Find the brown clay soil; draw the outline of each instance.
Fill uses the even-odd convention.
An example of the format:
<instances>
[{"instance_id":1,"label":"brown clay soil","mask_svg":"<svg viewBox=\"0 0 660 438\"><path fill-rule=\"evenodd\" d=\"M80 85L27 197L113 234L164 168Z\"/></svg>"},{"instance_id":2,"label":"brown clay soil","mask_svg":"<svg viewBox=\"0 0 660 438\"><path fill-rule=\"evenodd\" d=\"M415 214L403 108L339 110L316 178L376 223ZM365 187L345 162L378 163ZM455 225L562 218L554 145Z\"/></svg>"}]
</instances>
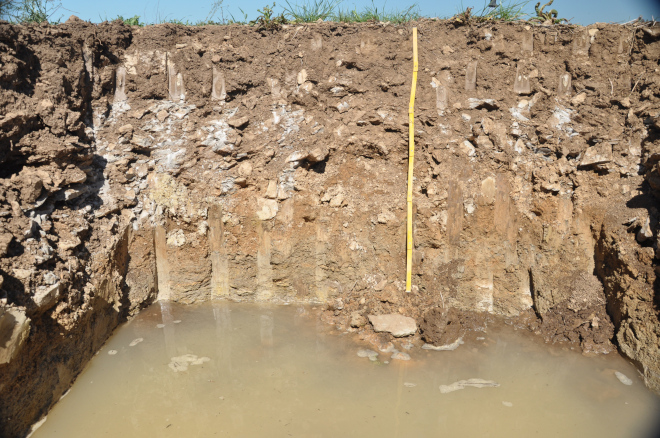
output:
<instances>
[{"instance_id":1,"label":"brown clay soil","mask_svg":"<svg viewBox=\"0 0 660 438\"><path fill-rule=\"evenodd\" d=\"M188 303L216 299L323 303L323 319L378 344L387 343L390 335L374 333L367 315L398 313L414 318L420 330L412 338L440 347L496 320L524 326L551 342L574 342L593 355L618 350L637 364L650 388L660 391L660 340L657 230L660 147L660 26L535 26L523 23L455 24L430 19L404 25L319 23L266 30L243 26L182 27L168 24L138 28L117 23L89 24L73 18L61 25L0 26L0 436L21 437L59 398L118 324L158 298ZM408 155L408 103L412 73L411 26L419 30L419 74L415 118L414 252L413 291L405 293L406 186Z\"/></svg>"}]
</instances>

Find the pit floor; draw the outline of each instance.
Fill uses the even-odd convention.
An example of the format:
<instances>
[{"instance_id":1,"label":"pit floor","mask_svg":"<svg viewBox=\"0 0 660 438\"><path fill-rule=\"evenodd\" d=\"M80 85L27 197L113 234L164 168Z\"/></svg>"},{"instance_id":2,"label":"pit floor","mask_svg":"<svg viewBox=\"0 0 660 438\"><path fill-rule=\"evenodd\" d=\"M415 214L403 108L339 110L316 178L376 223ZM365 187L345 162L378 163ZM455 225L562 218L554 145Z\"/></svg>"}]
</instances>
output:
<instances>
[{"instance_id":1,"label":"pit floor","mask_svg":"<svg viewBox=\"0 0 660 438\"><path fill-rule=\"evenodd\" d=\"M31 438L64 437L334 437L524 437L656 437L660 428L660 398L646 389L635 368L618 355L586 357L564 346L546 345L533 336L508 328L477 335L454 351L430 351L414 346L407 351L399 341L397 348L411 357L410 361L391 359L392 353L380 352L375 361L357 354L373 347L359 342L354 335L342 333L321 322L311 307L220 302L189 306L158 302L118 329L73 385L35 430ZM498 383L499 387L467 388L443 393L440 386L475 377ZM616 370L632 380L632 385L625 385L614 375Z\"/></svg>"}]
</instances>

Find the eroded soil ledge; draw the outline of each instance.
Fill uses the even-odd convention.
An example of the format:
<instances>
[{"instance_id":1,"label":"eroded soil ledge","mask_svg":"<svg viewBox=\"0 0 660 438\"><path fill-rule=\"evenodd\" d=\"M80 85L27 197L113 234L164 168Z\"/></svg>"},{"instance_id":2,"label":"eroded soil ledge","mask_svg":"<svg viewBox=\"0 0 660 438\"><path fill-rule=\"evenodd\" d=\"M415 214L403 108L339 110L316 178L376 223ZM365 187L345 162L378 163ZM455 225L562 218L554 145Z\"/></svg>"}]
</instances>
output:
<instances>
[{"instance_id":1,"label":"eroded soil ledge","mask_svg":"<svg viewBox=\"0 0 660 438\"><path fill-rule=\"evenodd\" d=\"M325 319L374 341L385 340L373 332L367 315L397 313L415 318L421 330L415 336L435 345L449 344L488 318L502 317L536 331L550 341L578 342L586 352L605 353L618 348L639 366L650 388L660 391L657 250L660 131L660 28L607 25L534 27L508 23L457 27L443 21L418 21L420 66L416 110L414 291L405 294L405 204L412 25L322 23L288 27L272 32L237 26L186 27L167 25L136 28L117 23L91 24L73 19L60 26L0 26L0 436L19 437L55 403L117 324L157 299L191 302L222 298L325 303Z\"/></svg>"}]
</instances>

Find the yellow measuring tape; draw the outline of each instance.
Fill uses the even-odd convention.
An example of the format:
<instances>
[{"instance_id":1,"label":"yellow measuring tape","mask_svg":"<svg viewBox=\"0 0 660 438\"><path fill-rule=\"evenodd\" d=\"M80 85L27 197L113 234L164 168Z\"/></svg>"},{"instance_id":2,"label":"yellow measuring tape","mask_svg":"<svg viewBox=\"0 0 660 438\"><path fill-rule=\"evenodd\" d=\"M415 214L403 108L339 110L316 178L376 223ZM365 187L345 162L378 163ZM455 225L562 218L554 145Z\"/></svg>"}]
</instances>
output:
<instances>
[{"instance_id":1,"label":"yellow measuring tape","mask_svg":"<svg viewBox=\"0 0 660 438\"><path fill-rule=\"evenodd\" d=\"M418 63L417 32L417 28L413 26L413 59L414 63L412 84L410 101L409 106L409 164L408 175L407 198L407 255L406 278L406 292L411 292L412 259L413 253L413 210L412 206L413 190L414 147L414 105L417 81Z\"/></svg>"}]
</instances>

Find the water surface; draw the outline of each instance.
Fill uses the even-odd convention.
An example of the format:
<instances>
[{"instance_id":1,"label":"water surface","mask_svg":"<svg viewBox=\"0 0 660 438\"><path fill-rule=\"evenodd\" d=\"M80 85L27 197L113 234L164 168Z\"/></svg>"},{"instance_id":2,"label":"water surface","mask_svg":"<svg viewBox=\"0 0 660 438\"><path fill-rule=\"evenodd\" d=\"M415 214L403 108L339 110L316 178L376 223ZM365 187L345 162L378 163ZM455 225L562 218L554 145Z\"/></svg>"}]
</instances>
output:
<instances>
[{"instance_id":1,"label":"water surface","mask_svg":"<svg viewBox=\"0 0 660 438\"><path fill-rule=\"evenodd\" d=\"M659 399L646 389L636 370L618 355L587 358L565 347L544 345L528 334L510 330L488 331L452 351L427 351L416 346L408 350L397 347L411 356L409 361L391 360L392 353L379 352L377 360L357 356L359 350L372 347L321 322L309 307L222 303L188 306L156 303L119 329L80 375L70 391L53 409L31 438L70 437L395 437L657 437L652 429L660 411ZM471 377L496 382L500 386L481 388L470 387L445 394L439 388ZM632 385L623 385L615 375L617 370L632 380Z\"/></svg>"}]
</instances>

